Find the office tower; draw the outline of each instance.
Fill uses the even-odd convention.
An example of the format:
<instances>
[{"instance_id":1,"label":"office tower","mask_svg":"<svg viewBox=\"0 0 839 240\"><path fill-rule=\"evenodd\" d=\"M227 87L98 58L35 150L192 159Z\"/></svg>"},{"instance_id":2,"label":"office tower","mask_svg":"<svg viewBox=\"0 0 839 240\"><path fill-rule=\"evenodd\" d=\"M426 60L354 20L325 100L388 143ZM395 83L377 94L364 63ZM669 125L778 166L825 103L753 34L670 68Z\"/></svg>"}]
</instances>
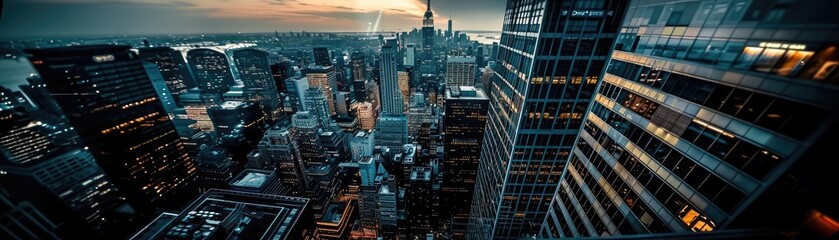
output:
<instances>
[{"instance_id":1,"label":"office tower","mask_svg":"<svg viewBox=\"0 0 839 240\"><path fill-rule=\"evenodd\" d=\"M350 136L348 140L350 148L351 157L356 160L360 159L366 156L373 156L373 154L375 147L374 132L358 131L354 135Z\"/></svg>"},{"instance_id":2,"label":"office tower","mask_svg":"<svg viewBox=\"0 0 839 240\"><path fill-rule=\"evenodd\" d=\"M349 92L340 91L335 94L336 108L336 112L337 116L343 118L347 118L354 117L354 113L349 110L351 110L351 106L354 102L351 97Z\"/></svg>"},{"instance_id":3,"label":"office tower","mask_svg":"<svg viewBox=\"0 0 839 240\"><path fill-rule=\"evenodd\" d=\"M269 164L276 168L280 175L283 185L292 189L293 194L302 194L308 185L308 179L305 174L305 164L300 154L299 149L288 128L278 124L266 131L265 135L258 145L258 150L262 159Z\"/></svg>"},{"instance_id":4,"label":"office tower","mask_svg":"<svg viewBox=\"0 0 839 240\"><path fill-rule=\"evenodd\" d=\"M359 80L353 80L352 84L353 84L352 88L355 101L355 102L359 103L363 102L367 100L367 92L366 88L367 82L364 78Z\"/></svg>"},{"instance_id":5,"label":"office tower","mask_svg":"<svg viewBox=\"0 0 839 240\"><path fill-rule=\"evenodd\" d=\"M499 46L498 42L493 42L491 47L490 54L490 61L496 61L498 60L498 56Z\"/></svg>"},{"instance_id":6,"label":"office tower","mask_svg":"<svg viewBox=\"0 0 839 240\"><path fill-rule=\"evenodd\" d=\"M448 27L445 36L447 39L452 38L453 34L452 25L453 27L453 22L451 18L448 21Z\"/></svg>"},{"instance_id":7,"label":"office tower","mask_svg":"<svg viewBox=\"0 0 839 240\"><path fill-rule=\"evenodd\" d=\"M310 113L315 115L318 120L320 127L326 128L332 125L332 120L329 113L329 107L326 105L329 103L326 98L323 90L315 87L311 87L304 92L304 102L306 107L306 111Z\"/></svg>"},{"instance_id":8,"label":"office tower","mask_svg":"<svg viewBox=\"0 0 839 240\"><path fill-rule=\"evenodd\" d=\"M413 72L409 71L412 69L407 69L407 71L397 71L398 84L400 95L402 99L403 107L402 113L407 112L408 108L410 93L410 85L411 79L410 74Z\"/></svg>"},{"instance_id":9,"label":"office tower","mask_svg":"<svg viewBox=\"0 0 839 240\"><path fill-rule=\"evenodd\" d=\"M39 76L31 76L26 78L28 85L20 85L20 89L32 102L39 110L44 112L52 116L57 117L63 115L60 108L57 103L46 88L46 86L43 82Z\"/></svg>"},{"instance_id":10,"label":"office tower","mask_svg":"<svg viewBox=\"0 0 839 240\"><path fill-rule=\"evenodd\" d=\"M361 217L362 230L366 232L371 232L375 233L379 227L378 187L376 186L377 168L378 164L372 156L366 156L364 157L358 158L359 172L359 176L361 180L359 197L358 198L359 209Z\"/></svg>"},{"instance_id":11,"label":"office tower","mask_svg":"<svg viewBox=\"0 0 839 240\"><path fill-rule=\"evenodd\" d=\"M410 183L406 188L406 216L409 228L406 233L408 237L413 239L424 238L432 232L433 227L438 224L432 216L434 211L432 205L433 200L432 191L432 172L430 167L413 167L411 171L408 179Z\"/></svg>"},{"instance_id":12,"label":"office tower","mask_svg":"<svg viewBox=\"0 0 839 240\"><path fill-rule=\"evenodd\" d=\"M365 57L364 53L359 51L355 51L351 54L350 61L350 65L352 72L352 80L355 81L366 79L366 70Z\"/></svg>"},{"instance_id":13,"label":"office tower","mask_svg":"<svg viewBox=\"0 0 839 240\"><path fill-rule=\"evenodd\" d=\"M319 139L327 157L333 159L332 162L343 162L348 161L347 156L348 149L346 143L346 136L341 132L329 131L325 131L319 135Z\"/></svg>"},{"instance_id":14,"label":"office tower","mask_svg":"<svg viewBox=\"0 0 839 240\"><path fill-rule=\"evenodd\" d=\"M240 78L244 85L243 91L246 98L250 101L256 102L269 120L273 120L279 118L280 112L279 99L279 95L276 84L273 77L268 60L268 53L260 50L252 49L242 49L233 52L233 56Z\"/></svg>"},{"instance_id":15,"label":"office tower","mask_svg":"<svg viewBox=\"0 0 839 240\"><path fill-rule=\"evenodd\" d=\"M174 96L170 91L165 82L160 70L156 64L151 63L147 62L143 62L143 66L146 73L149 77L154 88L156 94L167 114L173 115L175 110L178 106L177 101ZM184 91L180 93L186 93L185 89Z\"/></svg>"},{"instance_id":16,"label":"office tower","mask_svg":"<svg viewBox=\"0 0 839 240\"><path fill-rule=\"evenodd\" d=\"M481 45L476 48L475 58L476 68L479 68L485 66L484 47Z\"/></svg>"},{"instance_id":17,"label":"office tower","mask_svg":"<svg viewBox=\"0 0 839 240\"><path fill-rule=\"evenodd\" d=\"M446 86L450 87L455 86L475 86L475 66L476 62L475 57L467 56L448 56L447 60L446 79Z\"/></svg>"},{"instance_id":18,"label":"office tower","mask_svg":"<svg viewBox=\"0 0 839 240\"><path fill-rule=\"evenodd\" d=\"M309 87L308 79L300 74L298 71L295 76L284 81L287 89L287 95L292 114L301 111L306 111L307 107L304 101L304 96L305 92Z\"/></svg>"},{"instance_id":19,"label":"office tower","mask_svg":"<svg viewBox=\"0 0 839 240\"><path fill-rule=\"evenodd\" d=\"M255 143L261 139L266 120L265 116L256 103L247 101L243 102L237 101L226 101L220 105L216 105L212 106L207 109L208 115L213 123L216 135L220 137L229 134L233 133L235 129L242 129L242 133L249 142Z\"/></svg>"},{"instance_id":20,"label":"office tower","mask_svg":"<svg viewBox=\"0 0 839 240\"><path fill-rule=\"evenodd\" d=\"M835 137L836 123L836 70L831 68L837 56L835 44L820 34L824 29L838 29L834 19L809 17L832 13L837 3L823 5L823 1L799 1L791 5L781 5L773 2L713 1L671 2L660 4L638 1L629 5L611 61L590 109L567 168L542 229L542 236L563 237L716 231L743 228L771 228L778 231L796 230L804 238L827 238L812 231L816 217L828 222L836 222L836 208L828 202L836 200L821 193L830 183L823 178L833 170L823 170L824 162L814 154L830 154L829 139ZM580 211L578 207L593 209L587 213ZM645 32L656 27L662 31Z\"/></svg>"},{"instance_id":21,"label":"office tower","mask_svg":"<svg viewBox=\"0 0 839 240\"><path fill-rule=\"evenodd\" d=\"M503 41L499 52L499 65L488 96L490 103L474 197L482 201L473 201L466 238L479 238L514 239L535 234L540 228L582 123L582 117L588 107L612 45L625 5L617 1L508 1L502 38L514 38L516 43ZM585 2L587 9L596 9L574 15L560 10L581 7ZM590 16L599 13L604 16Z\"/></svg>"},{"instance_id":22,"label":"office tower","mask_svg":"<svg viewBox=\"0 0 839 240\"><path fill-rule=\"evenodd\" d=\"M440 126L440 119L437 117L432 115L427 121L422 121L419 126L418 133L414 142L419 145L427 149L429 154L433 157L437 156L438 149L441 145Z\"/></svg>"},{"instance_id":23,"label":"office tower","mask_svg":"<svg viewBox=\"0 0 839 240\"><path fill-rule=\"evenodd\" d=\"M179 101L184 107L188 119L195 121L192 125L191 123L190 128L211 132L214 131L214 126L208 114L207 108L213 104L205 100L199 89L195 88L189 90L185 93L179 95Z\"/></svg>"},{"instance_id":24,"label":"office tower","mask_svg":"<svg viewBox=\"0 0 839 240\"><path fill-rule=\"evenodd\" d=\"M270 67L272 77L277 90L280 94L286 92L285 80L293 76L293 70L291 64L291 62L287 61L280 61L282 62L271 64Z\"/></svg>"},{"instance_id":25,"label":"office tower","mask_svg":"<svg viewBox=\"0 0 839 240\"><path fill-rule=\"evenodd\" d=\"M320 165L324 163L325 159L325 152L319 140L319 136L322 131L320 127L316 114L304 111L295 113L292 117L292 137L297 143L298 150L304 163L308 167L314 165Z\"/></svg>"},{"instance_id":26,"label":"office tower","mask_svg":"<svg viewBox=\"0 0 839 240\"><path fill-rule=\"evenodd\" d=\"M404 110L403 103L399 87L398 75L397 71L395 55L396 55L396 49L390 46L383 46L381 50L382 65L381 68L381 86L380 90L382 103L382 115L404 115Z\"/></svg>"},{"instance_id":27,"label":"office tower","mask_svg":"<svg viewBox=\"0 0 839 240\"><path fill-rule=\"evenodd\" d=\"M130 202L144 210L146 203L161 201L183 189L193 177L195 169L174 126L157 98L148 76L144 73L142 64L128 46L92 45L57 48L28 49L29 58L74 128L100 165L127 197Z\"/></svg>"},{"instance_id":28,"label":"office tower","mask_svg":"<svg viewBox=\"0 0 839 240\"><path fill-rule=\"evenodd\" d=\"M372 108L374 111L374 115L377 116L382 111L381 106L381 101L380 88L376 81L367 81L366 86L365 86L367 98L365 101L370 103L372 104Z\"/></svg>"},{"instance_id":29,"label":"office tower","mask_svg":"<svg viewBox=\"0 0 839 240\"><path fill-rule=\"evenodd\" d=\"M228 91L234 82L227 57L224 53L209 49L192 49L187 52L187 59L192 73L195 79L196 85L203 93L221 95Z\"/></svg>"},{"instance_id":30,"label":"office tower","mask_svg":"<svg viewBox=\"0 0 839 240\"><path fill-rule=\"evenodd\" d=\"M107 223L115 221L114 211L121 206L130 207L125 205L116 189L88 151L73 149L60 149L50 139L48 126L32 120L22 107L14 107L0 103L0 173L0 188L16 197L30 202L42 210L46 210L49 217L65 218L69 220L77 219L84 222L85 231L93 231L99 233L106 231Z\"/></svg>"},{"instance_id":31,"label":"office tower","mask_svg":"<svg viewBox=\"0 0 839 240\"><path fill-rule=\"evenodd\" d=\"M330 56L329 50L325 47L314 47L313 49L313 53L314 63L318 66L322 66L326 67L331 66L333 65Z\"/></svg>"},{"instance_id":32,"label":"office tower","mask_svg":"<svg viewBox=\"0 0 839 240\"><path fill-rule=\"evenodd\" d=\"M311 217L311 203L310 199L282 195L254 193L249 192L214 189L202 195L197 197L184 209L168 223L158 223L164 226L154 226L155 222L150 223L145 229L152 228L156 231L150 231L138 239L182 239L200 236L212 239L219 238L239 237L244 238L258 238L269 237L273 239L302 239L309 234L309 230L313 228L314 221Z\"/></svg>"},{"instance_id":33,"label":"office tower","mask_svg":"<svg viewBox=\"0 0 839 240\"><path fill-rule=\"evenodd\" d=\"M406 67L415 67L416 65L416 60L417 56L416 51L416 46L413 44L408 44L405 48L405 54L403 57L403 65Z\"/></svg>"},{"instance_id":34,"label":"office tower","mask_svg":"<svg viewBox=\"0 0 839 240\"><path fill-rule=\"evenodd\" d=\"M436 66L434 60L434 50L435 46L434 41L434 27L433 14L431 10L431 0L427 0L427 9L424 15L423 21L422 34L422 52L421 56L419 73L423 76L436 75L437 73Z\"/></svg>"},{"instance_id":35,"label":"office tower","mask_svg":"<svg viewBox=\"0 0 839 240\"><path fill-rule=\"evenodd\" d=\"M425 96L419 93L413 95L410 105L408 113L408 130L409 136L418 136L420 131L421 125L424 123L429 123L433 121L436 117L434 116L432 107L425 100ZM428 147L427 145L423 147Z\"/></svg>"},{"instance_id":36,"label":"office tower","mask_svg":"<svg viewBox=\"0 0 839 240\"><path fill-rule=\"evenodd\" d=\"M487 66L488 67L481 68L480 73L481 71L481 88L485 91L483 92L487 92L491 91L492 86L491 85L491 81L494 76L494 72L491 67Z\"/></svg>"},{"instance_id":37,"label":"office tower","mask_svg":"<svg viewBox=\"0 0 839 240\"><path fill-rule=\"evenodd\" d=\"M219 188L224 188L232 179L236 173L238 168L226 149L218 146L210 146L212 147L207 147L199 152L196 158L196 164L197 174L196 182L201 185L202 189Z\"/></svg>"},{"instance_id":38,"label":"office tower","mask_svg":"<svg viewBox=\"0 0 839 240\"><path fill-rule=\"evenodd\" d=\"M385 146L392 150L401 149L403 145L407 143L407 139L408 135L407 130L407 119L403 114L402 116L396 115L383 115L378 118L376 126L376 144L380 146Z\"/></svg>"},{"instance_id":39,"label":"office tower","mask_svg":"<svg viewBox=\"0 0 839 240\"><path fill-rule=\"evenodd\" d=\"M316 66L317 67L305 69L306 73L306 78L308 79L309 87L315 87L319 88L324 91L328 104L330 117L336 114L334 96L334 94L337 90L337 82L336 75L333 69L333 67L329 66L328 67Z\"/></svg>"},{"instance_id":40,"label":"office tower","mask_svg":"<svg viewBox=\"0 0 839 240\"><path fill-rule=\"evenodd\" d=\"M360 125L360 129L364 131L369 131L374 129L376 125L376 117L375 110L372 104L368 102L363 102L358 104L356 108Z\"/></svg>"},{"instance_id":41,"label":"office tower","mask_svg":"<svg viewBox=\"0 0 839 240\"><path fill-rule=\"evenodd\" d=\"M382 174L377 179L378 190L379 228L379 233L383 238L390 239L396 239L398 228L398 213L397 202L399 191L396 185L396 179L394 175Z\"/></svg>"},{"instance_id":42,"label":"office tower","mask_svg":"<svg viewBox=\"0 0 839 240\"><path fill-rule=\"evenodd\" d=\"M443 204L447 210L444 216L455 218L459 222L460 229L454 229L458 236L463 237L466 229L462 228L466 223L470 209L472 196L472 190L475 186L477 172L486 123L489 101L484 92L473 87L450 87L447 92L444 121L444 145L442 190Z\"/></svg>"},{"instance_id":43,"label":"office tower","mask_svg":"<svg viewBox=\"0 0 839 240\"><path fill-rule=\"evenodd\" d=\"M185 61L181 52L168 47L154 47L150 48L139 48L139 57L143 60L156 64L168 90L174 95L176 100L179 94L184 93L189 89L196 87L196 84Z\"/></svg>"}]
</instances>

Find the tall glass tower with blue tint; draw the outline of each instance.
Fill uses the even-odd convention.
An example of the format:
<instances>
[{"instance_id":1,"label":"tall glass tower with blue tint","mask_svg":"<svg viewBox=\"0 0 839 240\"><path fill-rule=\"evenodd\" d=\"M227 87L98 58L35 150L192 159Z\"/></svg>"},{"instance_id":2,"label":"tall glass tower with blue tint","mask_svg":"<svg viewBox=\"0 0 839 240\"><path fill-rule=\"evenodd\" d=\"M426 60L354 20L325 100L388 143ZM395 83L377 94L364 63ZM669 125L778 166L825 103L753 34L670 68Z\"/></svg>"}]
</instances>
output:
<instances>
[{"instance_id":1,"label":"tall glass tower with blue tint","mask_svg":"<svg viewBox=\"0 0 839 240\"><path fill-rule=\"evenodd\" d=\"M811 228L814 223L836 221L836 197L826 189L836 188L824 177L835 173L825 168L824 156L834 156L828 142L835 142L839 75L836 67L839 63L836 40L839 35L839 22L832 15L839 3L813 0L789 1L703 0L699 1L634 1L628 7L610 63L589 110L584 125L541 232L542 237L589 237L636 234L674 233L678 234L760 227L782 231ZM803 238L820 238L819 234L802 230L797 235Z\"/></svg>"},{"instance_id":2,"label":"tall glass tower with blue tint","mask_svg":"<svg viewBox=\"0 0 839 240\"><path fill-rule=\"evenodd\" d=\"M567 1L510 0L507 4L498 54L498 64L487 94L490 101L487 124L484 137L467 234L467 239L517 239L538 234L583 121L617 35L626 1L587 0Z\"/></svg>"}]
</instances>

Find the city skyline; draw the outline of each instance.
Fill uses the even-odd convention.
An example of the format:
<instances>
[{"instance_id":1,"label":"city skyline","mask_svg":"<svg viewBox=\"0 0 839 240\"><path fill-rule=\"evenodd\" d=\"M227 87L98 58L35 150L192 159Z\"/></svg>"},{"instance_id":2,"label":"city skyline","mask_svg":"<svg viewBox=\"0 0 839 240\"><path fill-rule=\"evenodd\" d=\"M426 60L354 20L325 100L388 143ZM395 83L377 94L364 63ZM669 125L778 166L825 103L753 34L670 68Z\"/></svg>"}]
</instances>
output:
<instances>
[{"instance_id":1,"label":"city skyline","mask_svg":"<svg viewBox=\"0 0 839 240\"><path fill-rule=\"evenodd\" d=\"M224 0L160 0L144 1L130 0L118 1L96 0L9 0L4 2L0 19L0 38L19 39L32 37L142 35L246 33L301 31L318 32L402 32L417 27L414 23L423 17L426 0L363 0L341 1L315 0L256 0L236 1L236 5ZM505 0L473 0L469 1L436 1L432 8L438 19L439 28L444 28L447 21L453 19L455 30L484 31L500 31Z\"/></svg>"}]
</instances>

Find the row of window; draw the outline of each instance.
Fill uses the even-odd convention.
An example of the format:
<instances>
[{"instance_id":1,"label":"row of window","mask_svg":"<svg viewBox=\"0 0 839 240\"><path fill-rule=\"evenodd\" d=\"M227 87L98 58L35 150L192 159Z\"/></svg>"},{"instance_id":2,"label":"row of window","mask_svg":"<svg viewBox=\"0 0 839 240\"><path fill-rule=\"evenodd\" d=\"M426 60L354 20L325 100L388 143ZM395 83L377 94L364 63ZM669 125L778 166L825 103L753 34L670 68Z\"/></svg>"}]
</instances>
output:
<instances>
[{"instance_id":1,"label":"row of window","mask_svg":"<svg viewBox=\"0 0 839 240\"><path fill-rule=\"evenodd\" d=\"M578 129L582 123L582 118L588 106L588 102L568 103L546 102L530 102L525 105L527 114L521 121L521 125L522 129Z\"/></svg>"},{"instance_id":2,"label":"row of window","mask_svg":"<svg viewBox=\"0 0 839 240\"><path fill-rule=\"evenodd\" d=\"M617 174L614 170L600 155L595 152L588 142L582 140L578 142L578 147L589 160L593 167L599 171L602 178L613 188L617 195L630 209L635 218L639 220L646 230L653 233L673 232L667 225L655 212L650 210L649 206L641 200L638 195L625 180ZM578 174L587 182L588 186L594 186L597 182L588 171L584 171L584 165L580 163L579 159L575 158L576 162L572 162L578 170ZM607 197L604 191L591 189L596 198L603 198ZM608 205L601 205L614 214L623 214L617 211L617 206ZM629 223L625 221L619 224L628 226L622 226L619 230L622 234L630 228Z\"/></svg>"},{"instance_id":3,"label":"row of window","mask_svg":"<svg viewBox=\"0 0 839 240\"><path fill-rule=\"evenodd\" d=\"M659 108L657 103L641 96L629 93L611 84L605 83L601 89L604 95L617 101L623 100L623 106L628 108L650 120L658 126L664 128L688 142L692 143L697 147L726 162L755 178L761 180L783 160L779 155L742 139L706 122L696 120L665 107ZM658 117L663 114L666 117Z\"/></svg>"},{"instance_id":4,"label":"row of window","mask_svg":"<svg viewBox=\"0 0 839 240\"><path fill-rule=\"evenodd\" d=\"M645 84L665 92L711 109L717 110L723 113L800 140L804 140L814 132L825 120L828 116L827 110L809 105L783 99L743 89L731 87L678 74L616 60L613 60L607 69L608 73L633 81Z\"/></svg>"},{"instance_id":5,"label":"row of window","mask_svg":"<svg viewBox=\"0 0 839 240\"><path fill-rule=\"evenodd\" d=\"M596 141L602 144L624 169L628 170L630 174L636 178L638 182L644 186L669 212L678 217L685 226L694 231L709 231L713 230L715 226L712 220L699 211L693 204L687 201L684 197L677 193L661 179L656 176L645 166L639 163L638 159L632 156L619 146L615 145L611 138L610 138L597 127L589 129L595 132L591 132ZM596 165L598 170L603 169L612 170L607 163L603 162L602 158L594 153L594 149L586 143L581 143L579 146L583 152L590 155L595 154L592 158L592 164ZM628 192L625 197L627 203L632 202L644 203L638 199L638 195L631 191L628 187L620 190ZM611 171L609 175L603 175L608 181L612 178L621 178ZM689 172L693 170L686 167L682 171ZM645 221L642 215L641 222ZM595 164L595 159L600 162ZM653 228L649 230L656 232Z\"/></svg>"},{"instance_id":6,"label":"row of window","mask_svg":"<svg viewBox=\"0 0 839 240\"><path fill-rule=\"evenodd\" d=\"M694 161L647 132L642 128L636 126L625 119L597 104L592 110L603 120L644 151L654 160L668 169L690 186L725 211L732 212L745 197L744 193L718 176L698 165ZM607 142L604 146L615 154L617 159L621 161L623 157L623 149L612 142ZM586 122L585 129L597 139L608 138L602 131ZM648 171L644 171L634 174L643 184L653 175ZM629 164L630 160L626 160L627 170L638 160L633 158L633 164Z\"/></svg>"},{"instance_id":7,"label":"row of window","mask_svg":"<svg viewBox=\"0 0 839 240\"><path fill-rule=\"evenodd\" d=\"M582 179L587 185L592 194L611 221L616 227L620 233L624 235L637 233L636 231L626 219L624 215L619 211L617 206L613 203L611 198L606 193L606 192L590 174L585 170L584 165L577 156L574 156L570 163L580 172L586 171L586 173L581 175ZM568 185L576 187L576 183ZM575 182L570 180L570 177L568 182ZM639 210L642 206L638 206ZM646 232L646 229L641 230Z\"/></svg>"},{"instance_id":8,"label":"row of window","mask_svg":"<svg viewBox=\"0 0 839 240\"><path fill-rule=\"evenodd\" d=\"M580 207L582 211L581 214L588 218L589 222L592 226L594 230L596 236L606 236L610 235L604 223L599 214L597 214L596 210L585 195L580 187L577 182L569 179L566 183L567 183L569 188L572 192L572 196L574 196ZM593 236L589 234L582 234L583 233L589 233L583 228L577 228L578 232L580 232L582 236ZM577 225L582 224L582 221L576 222ZM575 167L582 165L580 164L576 164Z\"/></svg>"}]
</instances>

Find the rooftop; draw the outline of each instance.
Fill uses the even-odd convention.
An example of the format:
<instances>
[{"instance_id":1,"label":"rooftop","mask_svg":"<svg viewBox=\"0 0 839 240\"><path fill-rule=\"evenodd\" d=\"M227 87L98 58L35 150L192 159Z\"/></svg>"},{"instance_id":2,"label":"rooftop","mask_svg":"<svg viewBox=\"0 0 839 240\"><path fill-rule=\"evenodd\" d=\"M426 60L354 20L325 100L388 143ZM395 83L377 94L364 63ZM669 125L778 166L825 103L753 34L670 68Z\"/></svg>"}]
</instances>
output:
<instances>
[{"instance_id":1,"label":"rooftop","mask_svg":"<svg viewBox=\"0 0 839 240\"><path fill-rule=\"evenodd\" d=\"M290 232L298 223L303 211L309 203L309 199L284 196L259 194L213 189L198 198L187 207L170 223L153 235L142 235L148 239L285 239L289 237Z\"/></svg>"},{"instance_id":2,"label":"rooftop","mask_svg":"<svg viewBox=\"0 0 839 240\"><path fill-rule=\"evenodd\" d=\"M272 177L273 173L272 171L268 171L253 169L245 169L231 181L230 185L235 187L256 188L261 188L266 185L268 180Z\"/></svg>"},{"instance_id":3,"label":"rooftop","mask_svg":"<svg viewBox=\"0 0 839 240\"><path fill-rule=\"evenodd\" d=\"M450 87L446 89L446 99L454 99L475 100L488 100L488 99L483 91L472 86L460 86L456 87Z\"/></svg>"},{"instance_id":4,"label":"rooftop","mask_svg":"<svg viewBox=\"0 0 839 240\"><path fill-rule=\"evenodd\" d=\"M327 207L325 212L324 213L321 221L325 222L338 223L340 222L343 217L347 204L342 202L338 202L334 203L330 203Z\"/></svg>"},{"instance_id":5,"label":"rooftop","mask_svg":"<svg viewBox=\"0 0 839 240\"><path fill-rule=\"evenodd\" d=\"M447 61L448 62L469 63L475 63L475 57L471 56L448 56Z\"/></svg>"}]
</instances>

